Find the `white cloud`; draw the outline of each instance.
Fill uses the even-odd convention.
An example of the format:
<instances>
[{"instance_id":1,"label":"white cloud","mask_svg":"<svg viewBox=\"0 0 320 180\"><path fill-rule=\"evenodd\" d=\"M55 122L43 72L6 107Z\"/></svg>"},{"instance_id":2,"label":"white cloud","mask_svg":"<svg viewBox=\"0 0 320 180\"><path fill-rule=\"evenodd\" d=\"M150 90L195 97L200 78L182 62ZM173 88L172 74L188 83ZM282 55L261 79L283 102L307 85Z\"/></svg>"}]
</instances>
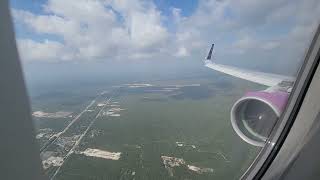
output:
<instances>
[{"instance_id":1,"label":"white cloud","mask_svg":"<svg viewBox=\"0 0 320 180\"><path fill-rule=\"evenodd\" d=\"M160 14L157 12L150 12L146 13L137 12L130 14L130 23L129 27L130 31L130 36L134 44L138 46L139 47L147 47L163 41L167 38L167 34L166 30L160 23Z\"/></svg>"},{"instance_id":2,"label":"white cloud","mask_svg":"<svg viewBox=\"0 0 320 180\"><path fill-rule=\"evenodd\" d=\"M13 10L13 14L16 19L21 22L28 26L29 28L37 33L51 34L55 34L63 36L65 34L71 31L73 31L77 29L76 24L73 22L64 18L60 17L56 15L37 15L33 14L30 12L22 10Z\"/></svg>"},{"instance_id":3,"label":"white cloud","mask_svg":"<svg viewBox=\"0 0 320 180\"><path fill-rule=\"evenodd\" d=\"M232 43L230 52L233 53L240 53L238 54L250 53L250 52L258 50L269 51L279 47L280 45L280 41L274 41L269 39L265 41L257 39L251 36L247 35L248 36L244 36L241 38Z\"/></svg>"},{"instance_id":4,"label":"white cloud","mask_svg":"<svg viewBox=\"0 0 320 180\"><path fill-rule=\"evenodd\" d=\"M217 60L222 62L239 64L238 62L249 65L253 64L273 67L279 64L286 64L291 66L298 65L304 54L304 49L309 43L315 29L319 22L320 12L320 1L314 0L307 1L291 0L276 0L262 1L248 0L244 1L228 0L220 1L200 0L198 7L194 13L189 17L182 17L178 26L176 36L178 47L185 47L187 51L192 51L192 54L200 57L205 54L208 46L213 42L215 43ZM267 58L268 65L264 62Z\"/></svg>"},{"instance_id":5,"label":"white cloud","mask_svg":"<svg viewBox=\"0 0 320 180\"><path fill-rule=\"evenodd\" d=\"M189 53L185 47L180 47L176 53L175 56L178 57L184 57L189 56Z\"/></svg>"},{"instance_id":6,"label":"white cloud","mask_svg":"<svg viewBox=\"0 0 320 180\"><path fill-rule=\"evenodd\" d=\"M54 61L57 59L65 60L69 60L71 58L64 54L64 45L58 42L46 40L43 42L38 42L28 39L22 39L18 40L18 47L20 54L23 58L24 60L29 61L41 61L45 60L50 61Z\"/></svg>"},{"instance_id":7,"label":"white cloud","mask_svg":"<svg viewBox=\"0 0 320 180\"><path fill-rule=\"evenodd\" d=\"M172 7L170 16L165 17L159 10L152 1L140 0L49 0L44 6L44 11L41 15L23 10L13 10L14 17L19 22L24 24L32 31L39 34L47 34L59 37L59 41L48 41L36 42L29 39L29 44L24 40L18 41L24 48L23 58L31 60L93 60L142 59L181 58L189 56L196 58L203 57L206 53L208 45L214 42L216 46L217 60L221 59L225 62L240 61L246 62L260 61L259 52L262 57L268 53L270 64L280 60L285 60L289 62L297 62L302 55L301 49L307 45L317 24L316 20L320 15L320 1L316 0L301 1L297 0L276 0L262 1L248 0L244 1L230 0L201 0L193 13L187 17L182 16L183 9ZM175 27L171 31L164 25L163 20L170 17ZM41 57L39 49L48 54ZM51 42L53 48L47 48ZM31 53L31 51L38 51L37 53Z\"/></svg>"},{"instance_id":8,"label":"white cloud","mask_svg":"<svg viewBox=\"0 0 320 180\"><path fill-rule=\"evenodd\" d=\"M18 23L22 23L36 33L54 35L62 39L62 43L65 49L63 53L76 60L116 59L127 55L127 60L133 54L145 54L140 57L149 57L150 52L155 51L164 46L169 36L166 27L163 26L161 14L152 3L147 3L143 1L131 1L127 0L119 1L110 1L94 0L90 1L84 0L71 0L67 1L61 0L49 0L44 6L44 14L41 15L23 10L13 10L13 14ZM29 54L28 59L32 60L39 57L31 57L32 54ZM56 61L62 61L61 56L57 56ZM45 46L45 43L38 43L37 46ZM58 52L53 49L51 53ZM28 50L34 51L32 48ZM43 61L47 60L43 57Z\"/></svg>"}]
</instances>

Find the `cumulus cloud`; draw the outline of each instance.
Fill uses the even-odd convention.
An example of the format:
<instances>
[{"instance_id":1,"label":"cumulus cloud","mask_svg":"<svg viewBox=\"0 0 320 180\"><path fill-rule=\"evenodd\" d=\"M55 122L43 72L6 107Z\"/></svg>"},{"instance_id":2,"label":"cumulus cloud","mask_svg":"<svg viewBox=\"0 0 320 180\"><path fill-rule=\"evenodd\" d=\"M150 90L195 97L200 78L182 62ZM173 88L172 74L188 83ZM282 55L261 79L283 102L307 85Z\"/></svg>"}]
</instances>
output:
<instances>
[{"instance_id":1,"label":"cumulus cloud","mask_svg":"<svg viewBox=\"0 0 320 180\"><path fill-rule=\"evenodd\" d=\"M17 41L19 46L20 51L20 55L27 61L41 61L45 59L45 60L50 61L54 61L57 59L67 60L68 58L69 57L64 55L64 45L61 43L53 41L46 40L43 42L38 42L28 39L21 39Z\"/></svg>"},{"instance_id":2,"label":"cumulus cloud","mask_svg":"<svg viewBox=\"0 0 320 180\"><path fill-rule=\"evenodd\" d=\"M266 60L271 64L275 64L279 61L287 61L287 64L297 64L303 55L303 49L309 42L313 32L318 24L317 17L320 17L320 1L316 0L301 1L297 0L274 0L262 1L248 0L244 1L226 0L199 0L197 7L190 16L182 16L183 9L171 7L171 15L166 15L157 8L153 1L141 0L49 0L43 6L43 12L39 14L21 9L13 9L13 14L16 22L22 24L38 35L52 35L59 38L48 40L37 41L30 39L24 39L18 40L19 46L23 59L38 61L96 60L147 59L182 59L186 57L198 58L204 56L208 47L213 41L216 45L216 59L226 62L240 61L249 64ZM165 25L164 20L171 21L174 26L171 30Z\"/></svg>"},{"instance_id":3,"label":"cumulus cloud","mask_svg":"<svg viewBox=\"0 0 320 180\"><path fill-rule=\"evenodd\" d=\"M72 0L68 1L60 0L49 0L44 6L44 13L40 15L24 10L13 9L13 15L17 22L23 24L28 28L38 34L42 34L55 35L62 39L61 42L55 41L64 47L61 53L75 60L92 60L112 58L115 59L127 54L127 58L130 58L130 54L139 54L143 57L147 57L151 52L155 51L164 46L168 36L167 28L162 25L162 19L161 14L152 3L147 3L143 1L106 1L94 0L90 1L84 0ZM33 52L27 55L28 59L32 59ZM37 42L37 46L44 46L47 44ZM56 60L63 60L60 55ZM26 54L29 50L22 50ZM45 49L45 47L38 50L37 51ZM27 48L32 46L23 46ZM31 51L34 49L28 49Z\"/></svg>"},{"instance_id":4,"label":"cumulus cloud","mask_svg":"<svg viewBox=\"0 0 320 180\"><path fill-rule=\"evenodd\" d=\"M280 64L283 65L297 66L302 59L305 49L310 41L315 30L319 22L320 12L320 1L314 0L307 1L289 0L278 0L260 1L250 0L244 1L224 0L218 1L200 0L198 7L194 13L189 17L181 17L178 26L176 34L177 46L184 47L187 51L191 51L198 56L205 54L208 46L213 41L216 45L216 56L218 61L234 64L239 64L239 60L243 64L256 64L267 65L272 68ZM262 62L267 61L268 63Z\"/></svg>"}]
</instances>

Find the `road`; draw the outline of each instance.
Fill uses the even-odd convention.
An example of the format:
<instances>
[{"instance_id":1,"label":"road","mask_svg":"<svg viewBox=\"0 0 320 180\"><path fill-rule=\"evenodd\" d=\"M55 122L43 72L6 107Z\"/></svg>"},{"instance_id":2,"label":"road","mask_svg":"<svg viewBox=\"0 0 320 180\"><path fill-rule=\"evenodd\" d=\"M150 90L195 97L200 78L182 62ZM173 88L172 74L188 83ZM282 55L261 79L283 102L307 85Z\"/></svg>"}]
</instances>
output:
<instances>
[{"instance_id":1,"label":"road","mask_svg":"<svg viewBox=\"0 0 320 180\"><path fill-rule=\"evenodd\" d=\"M110 97L106 102L104 106L103 105L101 109L100 109L98 113L95 117L90 123L86 129L81 135L78 140L77 140L73 146L65 156L64 155L63 162L57 169L50 179L51 180L53 180L60 170L63 165L68 159L70 156L74 151L74 150L80 143L83 138L84 137L101 114L102 112L109 103L110 102L112 97Z\"/></svg>"},{"instance_id":2,"label":"road","mask_svg":"<svg viewBox=\"0 0 320 180\"><path fill-rule=\"evenodd\" d=\"M101 96L100 95L96 97L95 96L94 100L92 100L90 104L81 112L65 127L65 129L60 132L55 134L41 147L40 152L41 153L43 152L52 144L63 134L80 118L82 114L88 110L95 102L97 97Z\"/></svg>"}]
</instances>

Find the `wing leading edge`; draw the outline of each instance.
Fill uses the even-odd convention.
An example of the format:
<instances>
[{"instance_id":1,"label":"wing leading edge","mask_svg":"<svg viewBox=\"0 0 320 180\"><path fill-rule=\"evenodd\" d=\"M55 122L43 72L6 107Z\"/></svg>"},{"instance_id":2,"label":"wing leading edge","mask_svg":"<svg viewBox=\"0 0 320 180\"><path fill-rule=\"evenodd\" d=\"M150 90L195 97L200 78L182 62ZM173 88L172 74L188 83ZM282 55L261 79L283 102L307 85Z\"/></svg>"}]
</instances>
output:
<instances>
[{"instance_id":1,"label":"wing leading edge","mask_svg":"<svg viewBox=\"0 0 320 180\"><path fill-rule=\"evenodd\" d=\"M294 77L287 76L269 73L267 73L243 69L231 66L214 63L210 60L212 55L214 45L212 45L208 55L205 61L205 66L212 69L229 75L243 79L254 82L260 84L265 85L270 87L278 85L282 82L285 81L293 82L294 81Z\"/></svg>"}]
</instances>

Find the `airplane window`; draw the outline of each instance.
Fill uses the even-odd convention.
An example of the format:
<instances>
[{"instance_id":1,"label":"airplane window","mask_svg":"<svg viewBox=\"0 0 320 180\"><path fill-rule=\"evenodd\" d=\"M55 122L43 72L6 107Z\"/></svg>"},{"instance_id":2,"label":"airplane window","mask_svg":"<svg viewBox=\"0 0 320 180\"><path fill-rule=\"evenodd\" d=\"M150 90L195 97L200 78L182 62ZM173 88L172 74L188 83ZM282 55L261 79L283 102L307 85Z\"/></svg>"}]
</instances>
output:
<instances>
[{"instance_id":1,"label":"airplane window","mask_svg":"<svg viewBox=\"0 0 320 180\"><path fill-rule=\"evenodd\" d=\"M252 163L261 151L285 108L298 72L319 22L320 12L320 0L301 1L297 0L243 1L219 0L192 0L187 2L156 0L123 0L119 1L107 0L50 0L26 1L10 0L10 7L15 29L16 39L32 109L32 114L44 172L51 179L232 179L239 179Z\"/></svg>"}]
</instances>

